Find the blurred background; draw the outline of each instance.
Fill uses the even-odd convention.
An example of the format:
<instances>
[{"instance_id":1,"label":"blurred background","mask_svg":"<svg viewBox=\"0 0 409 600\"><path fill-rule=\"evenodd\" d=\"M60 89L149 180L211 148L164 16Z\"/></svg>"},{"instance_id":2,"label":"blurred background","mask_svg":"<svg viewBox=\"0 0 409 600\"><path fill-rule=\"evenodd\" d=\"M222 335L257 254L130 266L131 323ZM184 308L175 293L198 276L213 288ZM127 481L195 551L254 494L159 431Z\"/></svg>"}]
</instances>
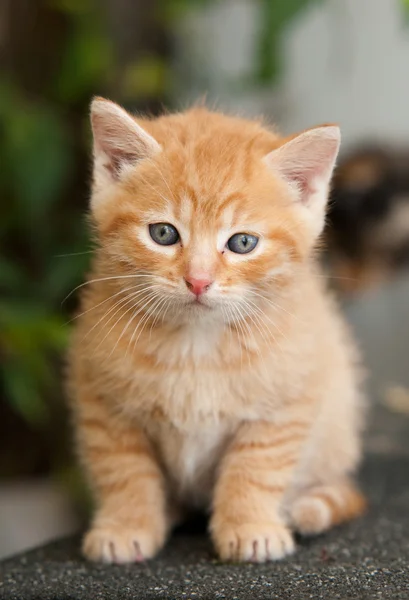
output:
<instances>
[{"instance_id":1,"label":"blurred background","mask_svg":"<svg viewBox=\"0 0 409 600\"><path fill-rule=\"evenodd\" d=\"M205 95L208 106L251 116L264 115L285 134L325 122L339 122L343 133L343 149L333 189L326 238L324 261L333 287L357 333L370 373L369 387L374 403L382 407L380 422L385 423L391 411L409 418L409 275L409 15L409 0L128 0L0 0L0 558L79 528L87 513L88 500L73 459L63 387L64 355L77 295L64 299L83 279L91 248L85 217L89 196L90 158L89 102L93 95L105 95L132 110L158 114L163 108L182 109ZM394 439L374 424L376 433L367 441L379 452L393 450Z\"/></svg>"}]
</instances>

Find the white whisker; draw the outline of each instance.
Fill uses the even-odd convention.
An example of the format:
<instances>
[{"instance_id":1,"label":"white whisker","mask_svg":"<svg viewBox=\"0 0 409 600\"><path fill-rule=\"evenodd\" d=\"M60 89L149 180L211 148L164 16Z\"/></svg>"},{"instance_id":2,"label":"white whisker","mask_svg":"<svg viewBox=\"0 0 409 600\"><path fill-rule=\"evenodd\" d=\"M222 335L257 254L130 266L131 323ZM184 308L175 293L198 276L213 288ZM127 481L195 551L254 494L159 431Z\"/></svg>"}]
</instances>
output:
<instances>
[{"instance_id":1,"label":"white whisker","mask_svg":"<svg viewBox=\"0 0 409 600\"><path fill-rule=\"evenodd\" d=\"M241 323L245 329L247 333L252 335L253 339L256 349L257 354L261 357L260 351L255 335L253 331L249 325L246 320L246 315L243 316L243 314L238 304L235 309L239 312L239 314L241 318L240 324ZM246 346L249 364L249 366L251 366L250 359L250 351L249 347L247 343L247 339L245 339Z\"/></svg>"},{"instance_id":2,"label":"white whisker","mask_svg":"<svg viewBox=\"0 0 409 600\"><path fill-rule=\"evenodd\" d=\"M230 321L229 316L227 311L227 307L222 304L221 307L222 312L224 321L225 321L225 325L228 329L229 335L229 340L231 347L233 344L233 338L232 329L230 325Z\"/></svg>"},{"instance_id":3,"label":"white whisker","mask_svg":"<svg viewBox=\"0 0 409 600\"><path fill-rule=\"evenodd\" d=\"M169 299L166 297L165 296L162 300L161 304L154 309L158 311L156 315L151 324L150 330L149 332L149 336L150 340L151 338L152 331L159 317L161 310L165 303L169 303Z\"/></svg>"},{"instance_id":4,"label":"white whisker","mask_svg":"<svg viewBox=\"0 0 409 600\"><path fill-rule=\"evenodd\" d=\"M141 176L142 181L150 187L152 191L158 195L163 200L168 204L170 203L169 199L164 196L152 183L148 181L145 177ZM168 188L170 192L169 185L168 187ZM170 191L171 195L173 194Z\"/></svg>"},{"instance_id":5,"label":"white whisker","mask_svg":"<svg viewBox=\"0 0 409 600\"><path fill-rule=\"evenodd\" d=\"M170 194L173 199L174 199L174 194L170 188L170 187L167 181L162 172L159 168L154 162L153 165L156 168L160 175Z\"/></svg>"},{"instance_id":6,"label":"white whisker","mask_svg":"<svg viewBox=\"0 0 409 600\"><path fill-rule=\"evenodd\" d=\"M94 253L96 251L94 250L88 250L90 251L76 252L72 253L60 254L54 255L55 258L68 257L76 256Z\"/></svg>"},{"instance_id":7,"label":"white whisker","mask_svg":"<svg viewBox=\"0 0 409 600\"><path fill-rule=\"evenodd\" d=\"M277 346L283 354L283 350L278 340L266 323L265 324L264 318L266 316L257 305L252 306L248 304L248 300L242 300L247 306L249 310L249 317L257 329L260 334L266 345L269 348L270 354L273 350L273 344L271 343L271 338ZM264 327L270 335L270 340L266 335L262 328ZM264 354L262 357L264 368L266 365L264 359ZM274 322L270 320L271 324L275 326ZM282 332L278 331L282 334ZM268 372L266 369L266 373Z\"/></svg>"},{"instance_id":8,"label":"white whisker","mask_svg":"<svg viewBox=\"0 0 409 600\"><path fill-rule=\"evenodd\" d=\"M72 319L63 324L65 326L78 319L88 313L92 311L121 294L131 290L135 290L140 288L145 285L141 283L135 286L127 287L129 288L122 289L95 305L79 314L75 315Z\"/></svg>"},{"instance_id":9,"label":"white whisker","mask_svg":"<svg viewBox=\"0 0 409 600\"><path fill-rule=\"evenodd\" d=\"M251 294L260 298L267 303L274 309L277 311L281 311L287 314L291 317L297 320L301 323L302 323L298 316L290 312L286 309L280 305L274 302L269 298L264 295L259 293L254 290L251 290Z\"/></svg>"},{"instance_id":10,"label":"white whisker","mask_svg":"<svg viewBox=\"0 0 409 600\"><path fill-rule=\"evenodd\" d=\"M99 278L87 281L77 286L62 300L61 305L65 303L65 302L74 292L83 287L90 284L104 281L113 280L125 279L132 278L145 277L150 276L147 274L134 274L130 275L124 275L114 276Z\"/></svg>"},{"instance_id":11,"label":"white whisker","mask_svg":"<svg viewBox=\"0 0 409 600\"><path fill-rule=\"evenodd\" d=\"M117 309L111 316L104 324L104 328L108 327L107 326L115 316L119 312L127 305L135 302L137 298L145 293L148 289L154 289L159 286L153 285L149 287L127 295L126 297L119 300L107 311L102 316L93 326L87 333L84 337L82 341L84 341L97 326L113 311Z\"/></svg>"},{"instance_id":12,"label":"white whisker","mask_svg":"<svg viewBox=\"0 0 409 600\"><path fill-rule=\"evenodd\" d=\"M159 295L157 292L153 293L147 298L145 303L141 306L139 306L138 310L134 314L131 320L131 321L142 312L153 302L155 302ZM145 313L133 331L128 343L127 348L125 355L126 356L132 344L135 335L138 330L139 327L142 320L146 315L146 313Z\"/></svg>"},{"instance_id":13,"label":"white whisker","mask_svg":"<svg viewBox=\"0 0 409 600\"><path fill-rule=\"evenodd\" d=\"M132 336L131 343L135 333L139 330L139 332L133 344L132 354L134 354L137 344L144 329L149 319L150 315L149 311L147 311L140 321ZM149 305L152 301L154 305L150 308L154 310L160 303L162 299L161 297L158 299L153 298ZM147 309L147 304L143 307Z\"/></svg>"},{"instance_id":14,"label":"white whisker","mask_svg":"<svg viewBox=\"0 0 409 600\"><path fill-rule=\"evenodd\" d=\"M127 324L123 329L108 357L109 359L116 348L119 342L122 338L131 323L134 319L143 309L145 305L143 305L135 312L133 314ZM117 319L103 339L98 343L97 349L111 333L113 330L121 320L124 315L120 315L118 319ZM154 298L157 296L157 292L153 291L148 294L148 299ZM123 313L125 314L134 307L131 307ZM119 310L123 311L123 307ZM131 300L133 301L133 297Z\"/></svg>"},{"instance_id":15,"label":"white whisker","mask_svg":"<svg viewBox=\"0 0 409 600\"><path fill-rule=\"evenodd\" d=\"M237 319L235 314L233 310L233 308L235 308L231 302L229 301L226 306L227 307L228 307L233 320L233 323L236 330L237 336L237 340L239 345L240 351L240 367L242 371L243 369L243 350L240 338L243 337L243 330L238 319ZM239 332L239 328L240 330L240 335Z\"/></svg>"},{"instance_id":16,"label":"white whisker","mask_svg":"<svg viewBox=\"0 0 409 600\"><path fill-rule=\"evenodd\" d=\"M145 304L135 313L133 314L122 331L115 344L110 353L108 358L112 355L120 341L124 335L127 330L129 326L133 321L136 316L145 308L146 304ZM154 294L149 298L154 299L157 295L158 294ZM126 350L125 357L127 353L127 351ZM128 351L128 346L127 349Z\"/></svg>"},{"instance_id":17,"label":"white whisker","mask_svg":"<svg viewBox=\"0 0 409 600\"><path fill-rule=\"evenodd\" d=\"M275 328L281 336L287 339L286 335L284 333L275 321L271 319L270 318L260 307L249 299L247 299L243 301L247 303L248 303L249 306L253 308L253 310L258 312L258 313L262 315L263 319L267 319ZM274 341L278 342L274 335L273 337ZM270 332L269 328L268 329Z\"/></svg>"}]
</instances>

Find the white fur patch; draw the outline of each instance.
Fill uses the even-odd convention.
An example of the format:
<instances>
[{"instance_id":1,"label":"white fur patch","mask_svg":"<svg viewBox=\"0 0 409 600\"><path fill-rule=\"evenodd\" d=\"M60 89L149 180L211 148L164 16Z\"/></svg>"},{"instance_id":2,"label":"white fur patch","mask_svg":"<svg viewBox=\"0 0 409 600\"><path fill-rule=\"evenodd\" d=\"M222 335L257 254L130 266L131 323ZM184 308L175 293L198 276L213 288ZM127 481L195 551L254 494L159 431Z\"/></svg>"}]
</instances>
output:
<instances>
[{"instance_id":1,"label":"white fur patch","mask_svg":"<svg viewBox=\"0 0 409 600\"><path fill-rule=\"evenodd\" d=\"M175 475L175 481L178 494L199 508L206 508L210 503L217 461L221 452L221 448L225 445L227 438L227 432L225 426L218 424L204 425L184 437L181 445L176 469L173 463L172 470Z\"/></svg>"}]
</instances>

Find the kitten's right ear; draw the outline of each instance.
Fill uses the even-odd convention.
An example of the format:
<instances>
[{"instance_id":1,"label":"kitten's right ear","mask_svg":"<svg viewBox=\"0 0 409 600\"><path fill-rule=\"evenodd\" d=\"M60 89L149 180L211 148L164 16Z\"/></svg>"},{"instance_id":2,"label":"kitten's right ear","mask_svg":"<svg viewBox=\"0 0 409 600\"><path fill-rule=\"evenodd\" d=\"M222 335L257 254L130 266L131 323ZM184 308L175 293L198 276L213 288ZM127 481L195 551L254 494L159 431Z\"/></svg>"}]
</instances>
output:
<instances>
[{"instance_id":1,"label":"kitten's right ear","mask_svg":"<svg viewBox=\"0 0 409 600\"><path fill-rule=\"evenodd\" d=\"M325 223L325 211L327 203L329 186L340 144L340 128L335 125L325 125L310 129L288 139L278 148L269 153L264 159L267 166L277 174L284 181L288 184L293 193L293 197L305 219L310 223L312 232L316 238L321 233Z\"/></svg>"},{"instance_id":2,"label":"kitten's right ear","mask_svg":"<svg viewBox=\"0 0 409 600\"><path fill-rule=\"evenodd\" d=\"M141 127L135 121L126 111L116 104L102 98L95 98L91 105L91 120L94 143L94 180L96 185L100 184L104 185L119 179L127 166L136 164L141 160L152 157L161 150L161 145Z\"/></svg>"}]
</instances>

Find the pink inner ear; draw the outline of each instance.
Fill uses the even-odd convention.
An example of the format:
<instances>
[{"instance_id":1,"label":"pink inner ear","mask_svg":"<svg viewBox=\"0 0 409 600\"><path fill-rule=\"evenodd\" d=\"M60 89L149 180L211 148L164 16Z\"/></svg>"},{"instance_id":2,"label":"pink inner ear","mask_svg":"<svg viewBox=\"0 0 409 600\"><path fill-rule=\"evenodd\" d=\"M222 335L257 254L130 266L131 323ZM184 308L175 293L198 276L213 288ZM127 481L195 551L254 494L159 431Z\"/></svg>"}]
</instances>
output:
<instances>
[{"instance_id":1,"label":"pink inner ear","mask_svg":"<svg viewBox=\"0 0 409 600\"><path fill-rule=\"evenodd\" d=\"M314 181L314 175L316 174L306 171L295 171L288 174L288 179L296 184L297 189L301 195L302 202L306 202L309 196L317 191L316 187L313 185ZM319 175L319 172L317 171L316 175Z\"/></svg>"},{"instance_id":2,"label":"pink inner ear","mask_svg":"<svg viewBox=\"0 0 409 600\"><path fill-rule=\"evenodd\" d=\"M131 116L118 106L108 101L100 100L93 100L91 111L91 118L94 137L94 153L96 158L99 154L104 169L109 172L112 178L119 179L121 175L121 168L127 165L132 165L143 159L148 158L160 150L159 144L141 127L135 121Z\"/></svg>"},{"instance_id":3,"label":"pink inner ear","mask_svg":"<svg viewBox=\"0 0 409 600\"><path fill-rule=\"evenodd\" d=\"M107 161L105 161L104 166L111 174L113 178L118 179L120 174L121 168L124 164L131 164L137 160L138 156L135 154L128 153L119 149L112 150L110 147L109 152L109 157Z\"/></svg>"},{"instance_id":4,"label":"pink inner ear","mask_svg":"<svg viewBox=\"0 0 409 600\"><path fill-rule=\"evenodd\" d=\"M319 192L321 188L325 192L331 176L340 141L339 129L333 125L309 130L290 140L278 149L271 152L266 158L267 164L280 173L283 178L297 189L302 202L306 203L311 196Z\"/></svg>"}]
</instances>

